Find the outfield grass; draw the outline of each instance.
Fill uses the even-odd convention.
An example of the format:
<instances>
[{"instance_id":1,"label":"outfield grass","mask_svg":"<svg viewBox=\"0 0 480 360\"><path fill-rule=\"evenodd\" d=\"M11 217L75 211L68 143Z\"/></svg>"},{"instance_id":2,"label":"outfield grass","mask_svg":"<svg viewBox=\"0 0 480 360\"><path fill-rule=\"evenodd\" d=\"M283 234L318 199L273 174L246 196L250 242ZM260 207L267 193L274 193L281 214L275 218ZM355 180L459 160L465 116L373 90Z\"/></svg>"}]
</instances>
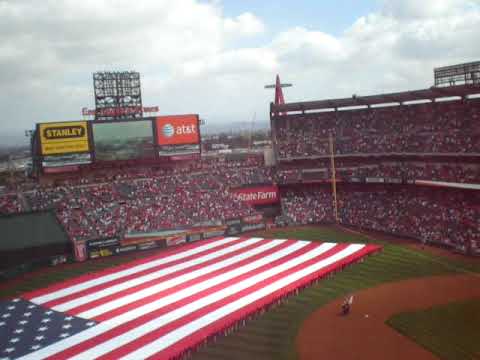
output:
<instances>
[{"instance_id":1,"label":"outfield grass","mask_svg":"<svg viewBox=\"0 0 480 360\"><path fill-rule=\"evenodd\" d=\"M395 245L381 241L373 241L363 236L345 232L331 227L307 227L298 229L287 229L257 234L260 236L272 238L287 238L317 241L350 242L362 243L375 242L384 246L382 253L368 257L363 261L301 292L298 296L292 297L285 303L257 318L248 322L246 326L226 337L221 337L193 355L193 360L220 359L236 360L234 359L261 360L267 359L290 360L298 359L295 349L295 339L303 320L319 307L350 292L378 285L382 283L412 278L437 275L465 273L465 271L480 272L480 265L438 257L403 246ZM0 292L0 296L17 295L22 292L43 287L51 283L125 262L146 254L138 253L130 256L109 258L90 262L74 267L43 274L18 284Z\"/></svg>"},{"instance_id":2,"label":"outfield grass","mask_svg":"<svg viewBox=\"0 0 480 360\"><path fill-rule=\"evenodd\" d=\"M389 319L387 323L395 329L438 356L443 359L448 360L465 360L480 359L480 299L465 302L453 303L435 307L425 310L398 314Z\"/></svg>"}]
</instances>

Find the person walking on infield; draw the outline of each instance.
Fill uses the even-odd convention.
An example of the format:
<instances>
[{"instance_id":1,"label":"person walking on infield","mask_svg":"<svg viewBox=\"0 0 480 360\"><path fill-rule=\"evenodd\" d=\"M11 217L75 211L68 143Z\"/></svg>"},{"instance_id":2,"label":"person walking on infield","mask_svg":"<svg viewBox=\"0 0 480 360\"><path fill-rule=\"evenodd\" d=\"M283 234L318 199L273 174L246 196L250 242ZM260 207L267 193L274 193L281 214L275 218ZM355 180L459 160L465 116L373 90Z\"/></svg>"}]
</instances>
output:
<instances>
[{"instance_id":1,"label":"person walking on infield","mask_svg":"<svg viewBox=\"0 0 480 360\"><path fill-rule=\"evenodd\" d=\"M346 297L342 305L342 313L343 315L347 315L350 313L351 307L353 303L353 295L350 295Z\"/></svg>"}]
</instances>

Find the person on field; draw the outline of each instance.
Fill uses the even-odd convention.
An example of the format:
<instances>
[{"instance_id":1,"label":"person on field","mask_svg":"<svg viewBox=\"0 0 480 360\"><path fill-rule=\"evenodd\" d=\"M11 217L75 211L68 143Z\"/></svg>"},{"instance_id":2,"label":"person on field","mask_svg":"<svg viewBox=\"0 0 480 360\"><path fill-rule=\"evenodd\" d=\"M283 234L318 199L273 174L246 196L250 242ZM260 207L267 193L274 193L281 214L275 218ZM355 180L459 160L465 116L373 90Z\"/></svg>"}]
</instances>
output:
<instances>
[{"instance_id":1,"label":"person on field","mask_svg":"<svg viewBox=\"0 0 480 360\"><path fill-rule=\"evenodd\" d=\"M343 315L347 315L350 313L352 304L353 304L353 295L350 295L346 297L342 305L342 313Z\"/></svg>"}]
</instances>

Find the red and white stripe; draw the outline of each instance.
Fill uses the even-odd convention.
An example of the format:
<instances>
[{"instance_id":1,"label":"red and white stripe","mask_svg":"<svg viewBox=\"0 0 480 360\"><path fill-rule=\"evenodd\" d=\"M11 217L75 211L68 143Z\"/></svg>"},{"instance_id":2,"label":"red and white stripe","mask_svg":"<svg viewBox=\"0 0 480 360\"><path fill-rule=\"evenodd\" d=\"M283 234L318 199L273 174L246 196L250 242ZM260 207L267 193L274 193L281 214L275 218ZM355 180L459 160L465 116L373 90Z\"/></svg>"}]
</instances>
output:
<instances>
[{"instance_id":1,"label":"red and white stripe","mask_svg":"<svg viewBox=\"0 0 480 360\"><path fill-rule=\"evenodd\" d=\"M84 318L100 321L97 325L25 356L20 359L142 359L149 358L168 359L197 344L209 336L221 330L293 290L325 274L377 250L377 246L352 244L316 243L292 240L269 240L258 238L223 238L188 245L166 254L162 254L98 274L93 274L39 291L28 294L24 297L35 303Z\"/></svg>"}]
</instances>

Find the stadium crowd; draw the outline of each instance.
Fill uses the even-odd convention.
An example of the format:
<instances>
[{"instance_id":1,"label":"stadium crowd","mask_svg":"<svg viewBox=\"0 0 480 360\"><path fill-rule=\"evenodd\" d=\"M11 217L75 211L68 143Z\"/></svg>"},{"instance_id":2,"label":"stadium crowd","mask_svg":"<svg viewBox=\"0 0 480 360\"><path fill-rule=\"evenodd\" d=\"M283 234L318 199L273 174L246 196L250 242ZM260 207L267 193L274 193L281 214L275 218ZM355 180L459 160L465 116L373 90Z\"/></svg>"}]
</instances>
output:
<instances>
[{"instance_id":1,"label":"stadium crowd","mask_svg":"<svg viewBox=\"0 0 480 360\"><path fill-rule=\"evenodd\" d=\"M464 252L480 253L480 193L448 189L438 189L388 185L345 185L337 192L338 204L338 216L341 224L414 238L426 243L435 243L456 248ZM308 190L289 190L282 195L282 204L283 214L290 220L289 224L303 224L329 222L333 222L331 189L327 186ZM323 208L327 211L317 210Z\"/></svg>"},{"instance_id":2,"label":"stadium crowd","mask_svg":"<svg viewBox=\"0 0 480 360\"><path fill-rule=\"evenodd\" d=\"M6 194L0 196L0 215L6 215L21 212L23 208L22 207L21 203L17 195L18 194Z\"/></svg>"},{"instance_id":3,"label":"stadium crowd","mask_svg":"<svg viewBox=\"0 0 480 360\"><path fill-rule=\"evenodd\" d=\"M341 192L339 204L341 221L345 224L376 230L383 231L397 235L413 237L422 241L447 245L465 249L470 248L476 249L480 244L480 196L475 192L469 192L423 188L416 188L394 189L387 187L381 188L376 191L355 191Z\"/></svg>"},{"instance_id":4,"label":"stadium crowd","mask_svg":"<svg viewBox=\"0 0 480 360\"><path fill-rule=\"evenodd\" d=\"M72 239L81 240L115 236L131 232L144 232L181 226L187 226L210 220L221 220L255 214L255 210L236 201L229 193L228 189L250 184L269 183L275 180L281 183L296 183L316 178L330 179L330 175L327 169L317 172L305 172L299 169L289 169L275 174L271 168L243 162L225 163L210 161L175 169L134 168L131 172L123 170L106 170L90 179L64 180L60 186L44 187L38 186L23 193L29 207L25 210L18 195L10 193L0 197L0 214L16 213L27 210L55 210L59 219ZM339 191L339 212L342 223L447 244L465 244L477 239L480 228L479 198L468 199L454 192L410 191L403 187L401 191L391 191L361 192L358 184L354 191ZM337 171L337 177L347 183L346 179L357 177L375 177L394 178L406 176L431 180L446 180L462 182L475 182L479 180L478 165L443 163L432 164L420 162L402 163L389 162L352 167L345 161ZM303 188L299 190L288 190L282 197L282 209L286 219L293 224L333 222L330 191L319 192Z\"/></svg>"},{"instance_id":5,"label":"stadium crowd","mask_svg":"<svg viewBox=\"0 0 480 360\"><path fill-rule=\"evenodd\" d=\"M315 191L301 189L303 190L290 190L282 195L282 214L294 224L296 225L333 222L332 201L331 193L327 191Z\"/></svg>"},{"instance_id":6,"label":"stadium crowd","mask_svg":"<svg viewBox=\"0 0 480 360\"><path fill-rule=\"evenodd\" d=\"M451 153L480 153L480 114L479 99L464 102L456 101L422 104L327 112L280 118L276 121L276 136L279 158L296 158L329 155L328 135L332 133L335 139L335 151L337 155L354 154L396 154L417 153L428 154Z\"/></svg>"},{"instance_id":7,"label":"stadium crowd","mask_svg":"<svg viewBox=\"0 0 480 360\"><path fill-rule=\"evenodd\" d=\"M47 186L36 184L19 185L12 191L0 196L0 215L24 211L53 210L73 241L120 236L126 233L154 231L258 214L257 210L238 201L229 193L231 188L267 183L292 184L329 181L331 177L328 153L328 135L335 135L335 148L338 155L355 154L336 158L336 177L341 183L338 193L339 220L343 224L390 233L475 251L480 248L480 195L454 190L433 189L402 185L417 180L428 180L480 184L480 167L472 155L480 152L480 99L429 104L408 105L279 117L275 127L276 145L280 158L321 156L317 159L299 159L275 168L266 167L262 155L232 156L204 156L199 160L176 166L99 167L85 173L56 178L55 183ZM278 219L283 223L298 224L334 222L330 187L313 189L306 186L284 189L281 199L282 214ZM394 183L398 185L377 185L368 183ZM405 158L394 154L414 153ZM387 156L371 158L371 154ZM463 155L461 162L457 161L458 155Z\"/></svg>"},{"instance_id":8,"label":"stadium crowd","mask_svg":"<svg viewBox=\"0 0 480 360\"><path fill-rule=\"evenodd\" d=\"M74 240L82 240L115 236L123 233L152 231L196 224L201 222L239 217L257 214L254 209L235 200L229 191L229 187L263 179L264 171L252 169L243 169L229 182L225 182L225 173L203 172L172 172L165 176L145 177L135 178L127 177L97 184L67 185L30 191L25 193L33 211L52 209L56 210L59 219Z\"/></svg>"}]
</instances>

